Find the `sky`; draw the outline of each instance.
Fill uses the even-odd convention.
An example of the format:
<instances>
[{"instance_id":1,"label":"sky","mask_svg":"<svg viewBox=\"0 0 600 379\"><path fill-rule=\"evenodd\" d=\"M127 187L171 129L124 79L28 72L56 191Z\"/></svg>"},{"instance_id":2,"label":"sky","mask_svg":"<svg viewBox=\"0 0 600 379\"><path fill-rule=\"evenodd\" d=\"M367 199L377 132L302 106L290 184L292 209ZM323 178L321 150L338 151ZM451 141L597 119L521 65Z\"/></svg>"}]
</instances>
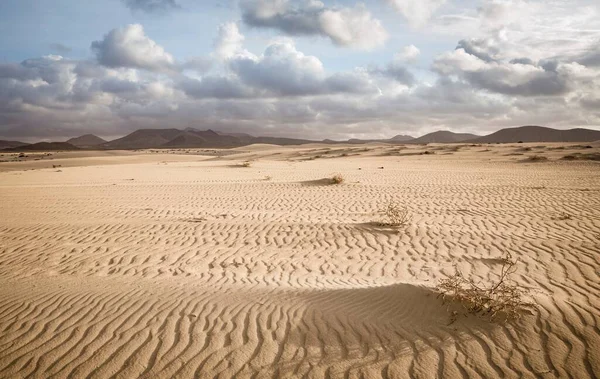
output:
<instances>
[{"instance_id":1,"label":"sky","mask_svg":"<svg viewBox=\"0 0 600 379\"><path fill-rule=\"evenodd\" d=\"M311 139L388 138L399 134L417 136L437 130L486 134L505 127L541 125L562 129L581 127L600 130L600 3L596 0L319 0L1 0L0 5L0 140L60 140L88 133L112 139L142 128L192 128Z\"/></svg>"}]
</instances>

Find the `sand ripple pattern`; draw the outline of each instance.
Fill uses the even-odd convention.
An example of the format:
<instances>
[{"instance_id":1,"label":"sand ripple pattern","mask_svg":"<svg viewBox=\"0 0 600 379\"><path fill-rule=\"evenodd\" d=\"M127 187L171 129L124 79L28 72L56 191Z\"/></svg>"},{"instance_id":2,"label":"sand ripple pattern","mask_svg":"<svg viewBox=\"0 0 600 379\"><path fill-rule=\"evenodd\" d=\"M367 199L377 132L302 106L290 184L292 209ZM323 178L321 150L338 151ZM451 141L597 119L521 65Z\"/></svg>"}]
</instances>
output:
<instances>
[{"instance_id":1,"label":"sand ripple pattern","mask_svg":"<svg viewBox=\"0 0 600 379\"><path fill-rule=\"evenodd\" d=\"M519 377L567 378L600 377L600 167L583 164L527 166L512 163L436 162L386 157L336 159L334 169L318 161L298 162L257 161L251 168L238 168L220 161L206 161L67 168L59 174L48 170L0 175L0 378L344 378ZM518 283L531 289L539 308L513 324L495 324L469 316L451 324L445 307L431 290L439 279L453 273L455 263L463 272L481 281L494 278L494 260L508 250L520 260ZM372 223L381 219L377 213L389 199L405 203L413 218L403 233L387 232ZM326 186L317 180L341 171L348 179L344 185ZM571 214L571 220L557 220L561 212Z\"/></svg>"}]
</instances>

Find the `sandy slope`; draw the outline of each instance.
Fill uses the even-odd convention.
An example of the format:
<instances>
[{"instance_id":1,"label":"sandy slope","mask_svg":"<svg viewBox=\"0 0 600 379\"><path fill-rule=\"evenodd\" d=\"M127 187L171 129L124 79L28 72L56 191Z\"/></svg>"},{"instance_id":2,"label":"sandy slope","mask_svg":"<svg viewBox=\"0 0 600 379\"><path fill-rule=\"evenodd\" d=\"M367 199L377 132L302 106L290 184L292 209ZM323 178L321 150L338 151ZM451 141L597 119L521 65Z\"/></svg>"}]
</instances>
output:
<instances>
[{"instance_id":1,"label":"sandy slope","mask_svg":"<svg viewBox=\"0 0 600 379\"><path fill-rule=\"evenodd\" d=\"M569 151L531 146L553 159L546 163L520 163L523 146L451 147L411 147L406 150L382 146L326 147L316 145L299 148L251 147L226 158L163 154L127 155L119 165L111 158L77 157L59 169L15 170L15 162L0 177L0 378L77 378L230 378L297 377L320 378L490 377L600 377L600 164L595 162L561 162L553 160ZM516 323L497 324L472 316L462 316L452 325L446 308L431 290L439 279L454 273L453 264L480 281L495 279L496 258L509 251L520 260L516 281L530 290L539 307ZM409 207L413 219L406 230L398 234L376 226L377 211L393 198ZM348 179L343 185L325 185L319 180L338 172ZM257 159L250 168L237 167L237 161ZM563 211L573 216L568 221L555 219ZM436 155L412 155L425 150L435 151Z\"/></svg>"}]
</instances>

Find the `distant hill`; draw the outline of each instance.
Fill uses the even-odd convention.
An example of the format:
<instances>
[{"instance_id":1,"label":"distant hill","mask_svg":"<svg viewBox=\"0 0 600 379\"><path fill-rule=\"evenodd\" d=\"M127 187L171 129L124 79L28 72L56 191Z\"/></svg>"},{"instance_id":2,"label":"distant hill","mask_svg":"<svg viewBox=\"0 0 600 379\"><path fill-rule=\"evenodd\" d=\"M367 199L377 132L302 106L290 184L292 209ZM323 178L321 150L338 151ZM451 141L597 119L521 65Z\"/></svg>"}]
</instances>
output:
<instances>
[{"instance_id":1,"label":"distant hill","mask_svg":"<svg viewBox=\"0 0 600 379\"><path fill-rule=\"evenodd\" d=\"M92 134L88 134L78 137L69 139L66 142L78 147L82 148L86 148L95 147L99 145L105 144L107 141L103 139Z\"/></svg>"},{"instance_id":2,"label":"distant hill","mask_svg":"<svg viewBox=\"0 0 600 379\"><path fill-rule=\"evenodd\" d=\"M577 128L579 129L560 130L539 126L524 126L520 127L503 129L486 136L478 138L469 142L486 143L507 143L530 142L592 142L600 139L600 131Z\"/></svg>"},{"instance_id":3,"label":"distant hill","mask_svg":"<svg viewBox=\"0 0 600 379\"><path fill-rule=\"evenodd\" d=\"M111 149L133 149L152 148L159 147L167 143L181 135L182 131L175 129L139 129L121 138L110 141L102 145L103 147Z\"/></svg>"},{"instance_id":4,"label":"distant hill","mask_svg":"<svg viewBox=\"0 0 600 379\"><path fill-rule=\"evenodd\" d=\"M204 131L191 128L185 130L171 129L140 129L126 136L106 143L102 145L104 148L113 149L134 149L157 148L225 148L238 147L258 143L284 145L291 145L315 142L313 141L286 138L268 137L254 137L250 135L241 133L219 133L212 130L208 130Z\"/></svg>"},{"instance_id":5,"label":"distant hill","mask_svg":"<svg viewBox=\"0 0 600 379\"><path fill-rule=\"evenodd\" d=\"M79 148L69 143L65 142L41 142L7 149L4 151L67 151L80 150Z\"/></svg>"},{"instance_id":6,"label":"distant hill","mask_svg":"<svg viewBox=\"0 0 600 379\"><path fill-rule=\"evenodd\" d=\"M28 145L29 144L17 141L1 140L0 141L0 150L10 148L14 148L16 147Z\"/></svg>"},{"instance_id":7,"label":"distant hill","mask_svg":"<svg viewBox=\"0 0 600 379\"><path fill-rule=\"evenodd\" d=\"M456 133L449 131L438 131L416 138L406 135L397 135L389 139L375 139L371 140L351 139L344 141L336 141L327 139L322 141L313 140L275 137L257 137L244 133L230 133L188 128L184 130L174 129L139 129L123 137L107 142L100 138L90 134L71 139L66 142L41 143L30 145L15 141L0 141L0 149L10 149L14 151L41 150L74 150L79 148L96 149L121 149L126 150L156 148L227 148L240 147L255 144L288 145L297 145L313 143L342 144L389 143L389 144L408 143L422 144L431 143L501 143L532 142L591 142L600 140L600 131L584 129L559 130L538 126L524 126L522 127L504 129L483 137L466 133Z\"/></svg>"},{"instance_id":8,"label":"distant hill","mask_svg":"<svg viewBox=\"0 0 600 379\"><path fill-rule=\"evenodd\" d=\"M406 142L414 140L415 138L411 136L407 135L397 135L388 140L388 141L393 142Z\"/></svg>"},{"instance_id":9,"label":"distant hill","mask_svg":"<svg viewBox=\"0 0 600 379\"><path fill-rule=\"evenodd\" d=\"M407 141L410 143L455 143L469 141L479 137L480 136L472 134L464 133L456 133L448 131L437 131L425 135L421 137Z\"/></svg>"}]
</instances>

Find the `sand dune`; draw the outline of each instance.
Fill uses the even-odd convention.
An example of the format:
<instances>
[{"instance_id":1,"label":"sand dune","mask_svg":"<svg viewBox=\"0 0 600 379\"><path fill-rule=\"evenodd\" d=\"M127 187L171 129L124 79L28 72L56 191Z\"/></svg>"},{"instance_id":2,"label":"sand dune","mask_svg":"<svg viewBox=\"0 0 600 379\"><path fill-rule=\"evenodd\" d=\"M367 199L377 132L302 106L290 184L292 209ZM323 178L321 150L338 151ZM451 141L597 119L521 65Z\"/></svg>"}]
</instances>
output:
<instances>
[{"instance_id":1,"label":"sand dune","mask_svg":"<svg viewBox=\"0 0 600 379\"><path fill-rule=\"evenodd\" d=\"M600 377L600 163L584 161L563 162L560 157L580 148L560 145L517 145L489 146L309 146L295 147L252 146L225 157L200 156L191 151L90 156L65 155L61 169L48 167L51 162L0 162L0 377L5 378L289 378L574 377ZM515 279L538 305L517 321L504 323L464 314L458 304L443 304L434 291L436 283L454 272L454 265L479 282L496 279L497 259L509 251L520 260ZM407 205L412 219L401 233L377 226L378 212L391 199ZM341 172L347 181L339 186L319 181ZM530 154L542 154L550 159L540 163L521 162ZM448 309L460 311L460 316L453 324ZM250 168L231 164L252 158ZM569 213L570 219L558 220L560 213Z\"/></svg>"}]
</instances>

